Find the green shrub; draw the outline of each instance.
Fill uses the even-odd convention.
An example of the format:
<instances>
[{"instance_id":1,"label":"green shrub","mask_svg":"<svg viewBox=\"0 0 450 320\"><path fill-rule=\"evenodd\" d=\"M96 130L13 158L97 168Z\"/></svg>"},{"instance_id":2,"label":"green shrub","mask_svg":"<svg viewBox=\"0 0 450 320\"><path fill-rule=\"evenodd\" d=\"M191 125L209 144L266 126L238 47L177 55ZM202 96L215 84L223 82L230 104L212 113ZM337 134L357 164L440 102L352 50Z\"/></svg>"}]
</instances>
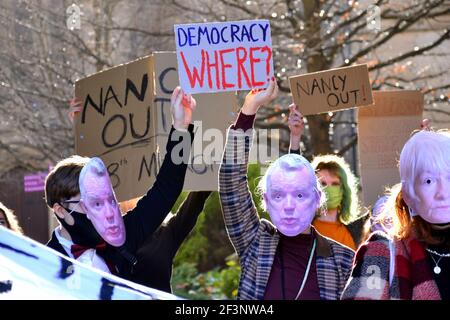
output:
<instances>
[{"instance_id":1,"label":"green shrub","mask_svg":"<svg viewBox=\"0 0 450 320\"><path fill-rule=\"evenodd\" d=\"M204 210L199 216L196 226L180 248L174 260L174 264L172 280L172 287L174 294L190 299L236 299L240 273L240 268L233 248L230 242L224 225L219 196L217 192L213 192L205 204ZM269 215L262 210L261 199L256 189L261 175L261 166L257 164L249 164L247 173L249 188L260 216L269 219ZM183 192L173 209L173 213L186 197L187 193ZM228 259L230 255L234 255L234 259Z\"/></svg>"},{"instance_id":2,"label":"green shrub","mask_svg":"<svg viewBox=\"0 0 450 320\"><path fill-rule=\"evenodd\" d=\"M240 266L234 261L227 262L227 267L222 269L216 268L205 273L198 273L196 267L191 263L182 263L174 270L172 278L172 288L175 295L189 299L201 300L210 299L235 299L237 295L237 290L240 272Z\"/></svg>"}]
</instances>

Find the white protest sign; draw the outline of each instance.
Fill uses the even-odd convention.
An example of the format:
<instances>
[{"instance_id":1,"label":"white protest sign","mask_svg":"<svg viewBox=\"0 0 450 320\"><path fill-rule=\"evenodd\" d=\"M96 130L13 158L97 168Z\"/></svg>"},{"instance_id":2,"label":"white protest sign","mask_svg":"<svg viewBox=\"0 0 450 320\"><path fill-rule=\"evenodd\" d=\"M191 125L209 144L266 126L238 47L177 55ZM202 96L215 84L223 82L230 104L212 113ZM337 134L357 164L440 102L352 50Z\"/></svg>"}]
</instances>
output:
<instances>
[{"instance_id":1,"label":"white protest sign","mask_svg":"<svg viewBox=\"0 0 450 320\"><path fill-rule=\"evenodd\" d=\"M241 21L217 23L185 24L174 26L180 85L185 92L192 93L199 93L244 90L255 88L265 88L273 74L272 44L270 30L270 24L268 20L250 20L248 21Z\"/></svg>"},{"instance_id":2,"label":"white protest sign","mask_svg":"<svg viewBox=\"0 0 450 320\"><path fill-rule=\"evenodd\" d=\"M93 268L62 255L58 252L31 239L17 234L5 228L0 226L0 300L77 300L81 299L94 300L173 300L179 298L171 294L137 284Z\"/></svg>"}]
</instances>

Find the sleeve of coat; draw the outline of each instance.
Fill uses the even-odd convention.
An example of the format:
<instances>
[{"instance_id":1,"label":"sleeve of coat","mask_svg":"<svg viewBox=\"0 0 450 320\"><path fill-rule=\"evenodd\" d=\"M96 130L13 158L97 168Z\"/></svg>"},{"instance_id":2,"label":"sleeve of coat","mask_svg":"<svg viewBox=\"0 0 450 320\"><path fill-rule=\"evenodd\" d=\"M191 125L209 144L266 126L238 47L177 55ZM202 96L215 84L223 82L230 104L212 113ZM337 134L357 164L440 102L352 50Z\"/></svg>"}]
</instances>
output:
<instances>
[{"instance_id":1,"label":"sleeve of coat","mask_svg":"<svg viewBox=\"0 0 450 320\"><path fill-rule=\"evenodd\" d=\"M125 215L124 219L127 232L127 247L133 251L137 250L148 237L158 228L172 208L181 192L183 187L187 168L187 159L183 158L189 155L192 142L194 138L194 126L190 124L187 132L178 131L172 126L167 143L165 157L154 183L148 190L146 195L139 200L136 207ZM174 161L172 152L176 146L179 147L184 145L184 148L180 148L177 161Z\"/></svg>"},{"instance_id":2,"label":"sleeve of coat","mask_svg":"<svg viewBox=\"0 0 450 320\"><path fill-rule=\"evenodd\" d=\"M356 253L351 274L340 299L345 300L386 300L390 299L389 290L389 267L390 263L389 240L386 238L377 234L373 234L365 243L361 245Z\"/></svg>"},{"instance_id":3,"label":"sleeve of coat","mask_svg":"<svg viewBox=\"0 0 450 320\"><path fill-rule=\"evenodd\" d=\"M175 256L175 255L183 242L187 237L194 227L200 214L204 208L205 203L212 191L191 191L183 203L182 203L174 217L172 217L162 232L170 234L166 239L171 239L167 246L171 256Z\"/></svg>"},{"instance_id":4,"label":"sleeve of coat","mask_svg":"<svg viewBox=\"0 0 450 320\"><path fill-rule=\"evenodd\" d=\"M253 130L246 131L229 128L223 157L219 172L219 190L220 198L224 220L228 235L237 253L241 259L245 254L246 250L257 233L260 221L259 217L248 186L247 171L248 160L253 136Z\"/></svg>"}]
</instances>

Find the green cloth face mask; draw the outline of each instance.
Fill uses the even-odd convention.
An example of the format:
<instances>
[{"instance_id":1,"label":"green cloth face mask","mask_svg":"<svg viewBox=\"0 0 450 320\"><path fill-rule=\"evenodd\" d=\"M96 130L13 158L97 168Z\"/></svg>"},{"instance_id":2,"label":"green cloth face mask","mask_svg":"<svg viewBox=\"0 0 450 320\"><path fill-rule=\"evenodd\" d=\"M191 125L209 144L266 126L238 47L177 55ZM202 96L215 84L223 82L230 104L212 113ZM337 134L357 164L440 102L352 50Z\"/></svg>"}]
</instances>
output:
<instances>
[{"instance_id":1,"label":"green cloth face mask","mask_svg":"<svg viewBox=\"0 0 450 320\"><path fill-rule=\"evenodd\" d=\"M328 186L324 188L325 195L326 193L327 200L326 205L327 203L327 209L329 210L338 208L341 204L343 197L343 190L341 186Z\"/></svg>"}]
</instances>

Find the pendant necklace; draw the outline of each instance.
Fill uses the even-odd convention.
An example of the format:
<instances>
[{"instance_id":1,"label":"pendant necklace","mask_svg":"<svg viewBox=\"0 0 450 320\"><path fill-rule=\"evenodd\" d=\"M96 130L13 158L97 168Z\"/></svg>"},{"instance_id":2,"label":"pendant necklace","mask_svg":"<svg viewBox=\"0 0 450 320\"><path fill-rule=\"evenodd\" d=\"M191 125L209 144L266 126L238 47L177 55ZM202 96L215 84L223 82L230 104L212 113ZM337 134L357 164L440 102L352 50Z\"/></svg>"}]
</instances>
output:
<instances>
[{"instance_id":1,"label":"pendant necklace","mask_svg":"<svg viewBox=\"0 0 450 320\"><path fill-rule=\"evenodd\" d=\"M432 259L435 264L435 268L434 266L433 271L435 274L440 274L442 270L441 269L438 264L442 258L446 258L450 257L450 254L442 254L427 248L425 250L432 254L430 255ZM434 255L435 255L439 257L440 258L436 261L433 256Z\"/></svg>"}]
</instances>

